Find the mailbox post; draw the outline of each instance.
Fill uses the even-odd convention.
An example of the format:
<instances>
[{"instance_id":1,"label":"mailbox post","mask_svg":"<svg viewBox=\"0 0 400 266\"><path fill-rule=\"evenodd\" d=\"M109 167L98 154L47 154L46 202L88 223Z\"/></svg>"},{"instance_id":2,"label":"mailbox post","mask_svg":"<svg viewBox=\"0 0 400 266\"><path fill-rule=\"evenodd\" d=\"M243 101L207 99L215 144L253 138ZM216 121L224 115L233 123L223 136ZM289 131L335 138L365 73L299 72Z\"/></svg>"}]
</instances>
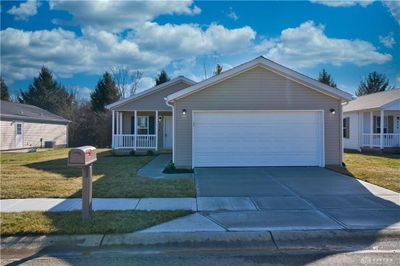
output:
<instances>
[{"instance_id":1,"label":"mailbox post","mask_svg":"<svg viewBox=\"0 0 400 266\"><path fill-rule=\"evenodd\" d=\"M78 167L82 168L82 215L83 221L89 221L91 217L92 207L92 165L97 159L96 148L91 146L84 146L82 147L74 148L69 151L68 162L68 166L74 167Z\"/></svg>"}]
</instances>

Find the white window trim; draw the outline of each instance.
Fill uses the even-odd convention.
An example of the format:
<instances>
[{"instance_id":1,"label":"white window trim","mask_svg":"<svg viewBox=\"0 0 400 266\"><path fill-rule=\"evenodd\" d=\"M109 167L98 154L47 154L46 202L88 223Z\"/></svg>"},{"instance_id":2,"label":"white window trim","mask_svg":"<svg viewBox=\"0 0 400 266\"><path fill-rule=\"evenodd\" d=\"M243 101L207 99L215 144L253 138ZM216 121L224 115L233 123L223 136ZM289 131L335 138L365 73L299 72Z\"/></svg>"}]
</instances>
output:
<instances>
[{"instance_id":1,"label":"white window trim","mask_svg":"<svg viewBox=\"0 0 400 266\"><path fill-rule=\"evenodd\" d=\"M145 135L149 135L149 116L144 115L141 115L137 116L137 122L136 120L137 130L136 128L137 132L137 135ZM146 119L146 127L142 127L139 125L139 121L141 117L145 117ZM144 130L142 129L146 129L147 134L140 134L139 131L140 130Z\"/></svg>"},{"instance_id":2,"label":"white window trim","mask_svg":"<svg viewBox=\"0 0 400 266\"><path fill-rule=\"evenodd\" d=\"M346 117L344 118L343 119L343 127L342 132L343 138L349 139L350 137L350 126L349 128L350 121L350 117ZM344 134L345 129L347 132L347 136L346 138L346 134ZM346 125L345 125L344 121L346 120L348 121Z\"/></svg>"}]
</instances>

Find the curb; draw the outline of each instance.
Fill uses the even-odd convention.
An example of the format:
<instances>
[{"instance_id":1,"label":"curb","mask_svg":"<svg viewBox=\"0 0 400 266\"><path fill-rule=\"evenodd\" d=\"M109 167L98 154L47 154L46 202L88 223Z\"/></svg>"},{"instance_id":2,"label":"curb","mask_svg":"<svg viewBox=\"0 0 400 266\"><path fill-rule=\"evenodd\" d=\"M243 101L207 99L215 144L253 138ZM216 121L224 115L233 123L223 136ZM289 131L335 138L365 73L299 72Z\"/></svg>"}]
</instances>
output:
<instances>
[{"instance_id":1,"label":"curb","mask_svg":"<svg viewBox=\"0 0 400 266\"><path fill-rule=\"evenodd\" d=\"M231 248L243 247L250 248L260 248L274 250L349 250L371 248L378 250L400 250L400 230L396 229L385 229L383 230L327 230L305 231L275 231L253 232L195 232L161 233L152 233L138 232L125 234L67 235L18 236L3 237L1 240L1 249L41 249L47 247L68 247L91 248L102 248L118 246L137 247L157 247L168 246L192 248L196 247L201 248L224 247Z\"/></svg>"}]
</instances>

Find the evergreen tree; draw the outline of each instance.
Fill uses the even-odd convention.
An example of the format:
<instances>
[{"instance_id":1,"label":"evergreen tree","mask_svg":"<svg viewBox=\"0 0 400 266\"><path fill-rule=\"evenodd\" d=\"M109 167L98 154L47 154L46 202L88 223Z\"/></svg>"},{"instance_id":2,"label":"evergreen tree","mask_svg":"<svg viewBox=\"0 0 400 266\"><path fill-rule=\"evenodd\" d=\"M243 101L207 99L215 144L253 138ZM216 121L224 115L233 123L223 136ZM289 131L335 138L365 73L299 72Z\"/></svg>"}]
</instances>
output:
<instances>
[{"instance_id":1,"label":"evergreen tree","mask_svg":"<svg viewBox=\"0 0 400 266\"><path fill-rule=\"evenodd\" d=\"M170 80L169 76L168 75L165 70L162 70L155 79L156 85L156 86L166 82Z\"/></svg>"},{"instance_id":2,"label":"evergreen tree","mask_svg":"<svg viewBox=\"0 0 400 266\"><path fill-rule=\"evenodd\" d=\"M380 74L375 71L370 73L369 73L367 77L362 80L361 81L358 90L355 92L357 96L360 96L374 93L388 90L392 89L389 85L389 81L384 74Z\"/></svg>"},{"instance_id":3,"label":"evergreen tree","mask_svg":"<svg viewBox=\"0 0 400 266\"><path fill-rule=\"evenodd\" d=\"M320 82L325 84L334 88L337 88L337 86L336 84L331 77L331 75L324 69L319 73L319 77L318 79Z\"/></svg>"},{"instance_id":4,"label":"evergreen tree","mask_svg":"<svg viewBox=\"0 0 400 266\"><path fill-rule=\"evenodd\" d=\"M218 75L222 72L223 68L222 65L218 64L217 64L214 71L214 75Z\"/></svg>"},{"instance_id":5,"label":"evergreen tree","mask_svg":"<svg viewBox=\"0 0 400 266\"><path fill-rule=\"evenodd\" d=\"M8 101L10 101L10 97L8 89L8 87L5 83L2 77L0 77L0 82L1 96L1 100Z\"/></svg>"},{"instance_id":6,"label":"evergreen tree","mask_svg":"<svg viewBox=\"0 0 400 266\"><path fill-rule=\"evenodd\" d=\"M114 102L120 99L121 96L119 90L114 81L110 73L106 72L103 75L102 79L99 80L94 91L90 96L91 98L91 102L92 110L96 112L101 112L105 111L105 106Z\"/></svg>"},{"instance_id":7,"label":"evergreen tree","mask_svg":"<svg viewBox=\"0 0 400 266\"><path fill-rule=\"evenodd\" d=\"M74 101L74 95L68 92L65 87L58 83L54 80L53 75L47 67L43 66L40 72L38 77L34 78L33 83L31 84L26 92L21 92L20 94L19 101L22 103L30 104L44 109L56 114L63 116L66 111L70 109Z\"/></svg>"}]
</instances>

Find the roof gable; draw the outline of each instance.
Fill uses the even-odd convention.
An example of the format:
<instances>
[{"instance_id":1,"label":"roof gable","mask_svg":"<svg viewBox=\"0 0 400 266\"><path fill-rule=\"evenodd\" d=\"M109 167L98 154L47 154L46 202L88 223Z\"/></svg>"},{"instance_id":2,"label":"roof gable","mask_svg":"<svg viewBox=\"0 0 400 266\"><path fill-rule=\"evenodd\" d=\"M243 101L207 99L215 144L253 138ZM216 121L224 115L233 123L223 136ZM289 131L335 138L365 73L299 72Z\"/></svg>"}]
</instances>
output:
<instances>
[{"instance_id":1,"label":"roof gable","mask_svg":"<svg viewBox=\"0 0 400 266\"><path fill-rule=\"evenodd\" d=\"M343 106L343 111L346 112L371 109L377 109L384 108L394 102L400 100L400 88L387 91L375 93L363 96L359 96L359 97L351 101L347 104Z\"/></svg>"},{"instance_id":2,"label":"roof gable","mask_svg":"<svg viewBox=\"0 0 400 266\"><path fill-rule=\"evenodd\" d=\"M263 67L270 71L310 88L335 98L346 100L352 100L352 95L341 90L333 88L311 78L276 63L261 56L250 61L235 67L220 74L202 81L190 87L172 94L165 99L168 101L174 101L201 90L216 84L230 78L245 72L256 67Z\"/></svg>"},{"instance_id":3,"label":"roof gable","mask_svg":"<svg viewBox=\"0 0 400 266\"><path fill-rule=\"evenodd\" d=\"M107 105L106 108L112 110L118 107L145 97L152 95L152 94L163 90L179 82L183 82L189 85L193 85L197 82L195 82L183 76L179 76L179 77L173 79L169 81L156 86L129 97L125 99L120 100L114 103Z\"/></svg>"}]
</instances>

